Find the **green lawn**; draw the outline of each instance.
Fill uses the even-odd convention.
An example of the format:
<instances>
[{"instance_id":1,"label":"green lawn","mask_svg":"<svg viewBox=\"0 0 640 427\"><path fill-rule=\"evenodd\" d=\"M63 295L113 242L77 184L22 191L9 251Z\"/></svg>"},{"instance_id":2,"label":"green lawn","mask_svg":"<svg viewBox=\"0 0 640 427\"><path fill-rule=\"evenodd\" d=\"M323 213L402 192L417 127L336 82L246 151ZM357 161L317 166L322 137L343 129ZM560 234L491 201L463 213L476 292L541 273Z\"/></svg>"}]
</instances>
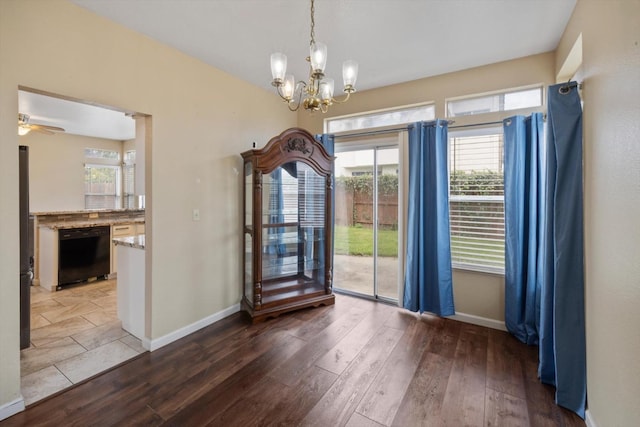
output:
<instances>
[{"instance_id":1,"label":"green lawn","mask_svg":"<svg viewBox=\"0 0 640 427\"><path fill-rule=\"evenodd\" d=\"M373 229L362 227L335 226L335 253L343 255L373 256ZM471 246L475 247L476 252L468 259L459 259L458 261L472 263L477 260L488 260L499 263L503 256L495 253L496 250L503 253L505 247L497 242L489 241L472 243ZM379 256L398 257L398 232L395 230L378 230L378 252ZM452 246L459 244L469 244L469 242L464 242L464 237L452 236Z\"/></svg>"},{"instance_id":2,"label":"green lawn","mask_svg":"<svg viewBox=\"0 0 640 427\"><path fill-rule=\"evenodd\" d=\"M373 256L373 229L363 227L361 228L357 227L335 226L335 253L345 255ZM398 231L394 230L378 230L378 256L398 257Z\"/></svg>"}]
</instances>

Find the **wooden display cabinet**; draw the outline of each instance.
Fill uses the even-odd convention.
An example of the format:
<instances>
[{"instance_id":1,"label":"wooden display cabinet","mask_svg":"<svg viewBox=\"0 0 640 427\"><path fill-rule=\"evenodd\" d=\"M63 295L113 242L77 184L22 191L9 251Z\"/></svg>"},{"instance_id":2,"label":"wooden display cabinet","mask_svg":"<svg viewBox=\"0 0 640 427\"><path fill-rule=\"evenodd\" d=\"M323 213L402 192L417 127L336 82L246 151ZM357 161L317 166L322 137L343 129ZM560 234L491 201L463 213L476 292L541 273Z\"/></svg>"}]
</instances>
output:
<instances>
[{"instance_id":1,"label":"wooden display cabinet","mask_svg":"<svg viewBox=\"0 0 640 427\"><path fill-rule=\"evenodd\" d=\"M325 149L308 131L298 128L291 128L270 140L264 148L250 150L241 154L244 160L244 279L242 307L251 317L254 323L300 308L333 304L335 300L332 289L332 212L333 158Z\"/></svg>"}]
</instances>

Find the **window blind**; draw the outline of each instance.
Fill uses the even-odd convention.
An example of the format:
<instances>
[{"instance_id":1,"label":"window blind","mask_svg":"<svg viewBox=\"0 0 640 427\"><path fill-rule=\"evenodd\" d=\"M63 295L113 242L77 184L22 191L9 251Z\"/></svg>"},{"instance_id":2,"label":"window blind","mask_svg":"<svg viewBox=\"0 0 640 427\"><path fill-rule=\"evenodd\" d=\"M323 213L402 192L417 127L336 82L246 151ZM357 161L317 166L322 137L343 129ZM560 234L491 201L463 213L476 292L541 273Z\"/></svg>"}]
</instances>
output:
<instances>
[{"instance_id":1,"label":"window blind","mask_svg":"<svg viewBox=\"0 0 640 427\"><path fill-rule=\"evenodd\" d=\"M307 227L324 228L324 214L325 198L326 182L324 177L318 174L306 164L299 163L298 176L300 188L299 199L299 204L300 226Z\"/></svg>"},{"instance_id":2,"label":"window blind","mask_svg":"<svg viewBox=\"0 0 640 427\"><path fill-rule=\"evenodd\" d=\"M122 168L123 180L123 208L128 209L136 208L135 203L134 187L135 171L135 164L124 164Z\"/></svg>"},{"instance_id":3,"label":"window blind","mask_svg":"<svg viewBox=\"0 0 640 427\"><path fill-rule=\"evenodd\" d=\"M501 132L487 135L450 136L450 170L450 210L452 262L456 267L492 271L504 271L504 187L503 164L503 138Z\"/></svg>"}]
</instances>

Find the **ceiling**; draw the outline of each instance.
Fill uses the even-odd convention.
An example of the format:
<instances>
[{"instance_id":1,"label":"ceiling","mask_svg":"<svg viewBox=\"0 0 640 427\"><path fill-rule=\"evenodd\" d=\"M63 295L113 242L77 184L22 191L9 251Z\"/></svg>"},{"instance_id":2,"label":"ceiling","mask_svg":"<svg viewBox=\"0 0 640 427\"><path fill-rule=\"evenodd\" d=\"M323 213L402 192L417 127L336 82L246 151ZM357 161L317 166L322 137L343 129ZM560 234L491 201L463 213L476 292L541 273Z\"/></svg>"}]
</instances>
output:
<instances>
[{"instance_id":1,"label":"ceiling","mask_svg":"<svg viewBox=\"0 0 640 427\"><path fill-rule=\"evenodd\" d=\"M365 90L554 50L557 46L577 0L315 0L315 39L328 45L327 75L336 78L336 93L341 89L341 63L352 58L359 62L359 75L356 84L357 90ZM181 51L264 89L272 90L269 57L272 52L284 52L288 58L288 73L293 73L297 79L306 79L308 71L305 59L308 55L310 18L309 1L299 0L70 0L75 4ZM48 117L48 110L31 116Z\"/></svg>"},{"instance_id":2,"label":"ceiling","mask_svg":"<svg viewBox=\"0 0 640 427\"><path fill-rule=\"evenodd\" d=\"M133 139L135 135L135 122L132 117L122 112L93 105L63 99L19 89L19 112L30 116L29 123L61 127L65 129L64 133L124 141Z\"/></svg>"}]
</instances>

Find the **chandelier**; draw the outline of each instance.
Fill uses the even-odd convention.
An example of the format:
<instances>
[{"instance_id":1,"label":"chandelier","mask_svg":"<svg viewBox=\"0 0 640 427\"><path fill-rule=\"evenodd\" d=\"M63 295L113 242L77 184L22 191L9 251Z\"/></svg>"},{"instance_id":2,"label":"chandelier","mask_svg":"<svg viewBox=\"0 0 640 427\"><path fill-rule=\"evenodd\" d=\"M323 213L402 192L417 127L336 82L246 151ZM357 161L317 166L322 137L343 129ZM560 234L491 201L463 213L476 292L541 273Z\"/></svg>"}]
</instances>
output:
<instances>
[{"instance_id":1,"label":"chandelier","mask_svg":"<svg viewBox=\"0 0 640 427\"><path fill-rule=\"evenodd\" d=\"M286 102L291 111L297 111L301 105L307 110L327 112L330 106L335 103L345 103L355 90L355 83L358 71L358 63L353 60L348 60L343 63L343 75L344 87L343 92L347 94L342 100L334 99L334 80L325 76L324 71L327 58L327 45L315 41L314 0L311 0L310 54L306 59L309 64L309 76L307 82L301 81L296 82L293 74L286 75L287 57L282 53L272 53L271 58L272 84L281 98Z\"/></svg>"}]
</instances>

